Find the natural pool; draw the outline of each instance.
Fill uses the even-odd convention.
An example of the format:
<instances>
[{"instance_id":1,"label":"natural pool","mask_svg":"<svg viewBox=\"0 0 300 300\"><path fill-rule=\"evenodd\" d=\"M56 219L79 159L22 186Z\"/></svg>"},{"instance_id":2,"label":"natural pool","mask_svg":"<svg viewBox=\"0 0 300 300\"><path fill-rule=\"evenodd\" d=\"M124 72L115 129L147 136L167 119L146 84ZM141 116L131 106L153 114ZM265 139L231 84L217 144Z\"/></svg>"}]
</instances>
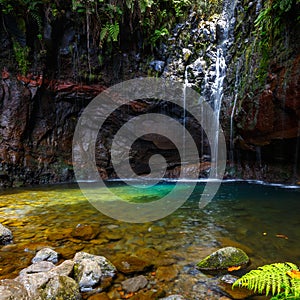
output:
<instances>
[{"instance_id":1,"label":"natural pool","mask_svg":"<svg viewBox=\"0 0 300 300\"><path fill-rule=\"evenodd\" d=\"M72 258L78 250L105 256L112 261L122 254L135 254L141 257L148 252L144 249L155 249L160 256L170 260L178 267L179 272L178 279L183 273L188 278L194 277L191 269L186 273L186 266L191 266L213 251L224 246L237 246L246 251L251 260L250 269L268 263L289 261L300 265L300 187L274 186L253 182L225 181L212 201L202 211L198 207L198 202L204 186L203 182L198 183L193 193L183 206L170 215L160 220L139 224L121 222L110 218L102 214L87 201L76 184L21 188L2 191L0 195L0 222L12 230L14 237L14 244L0 247L0 278L14 278L22 268L28 266L36 250L48 246L52 247L66 259ZM71 235L79 223L91 225L99 235L89 240L81 240ZM107 184L118 194L126 194L130 201L138 201L143 195L132 194L132 190L118 182L111 182ZM147 202L162 194L166 194L172 187L173 183L165 182L154 187L152 196L148 193ZM188 293L189 285L185 285L175 280L171 283L164 283L170 291Z\"/></svg>"}]
</instances>

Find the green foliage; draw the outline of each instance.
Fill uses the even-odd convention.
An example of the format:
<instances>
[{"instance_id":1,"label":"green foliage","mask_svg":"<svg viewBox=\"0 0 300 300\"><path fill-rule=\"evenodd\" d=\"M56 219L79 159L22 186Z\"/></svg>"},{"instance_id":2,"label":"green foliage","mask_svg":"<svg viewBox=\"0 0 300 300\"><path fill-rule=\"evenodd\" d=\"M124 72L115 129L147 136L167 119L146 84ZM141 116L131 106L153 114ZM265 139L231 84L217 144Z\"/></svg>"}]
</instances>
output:
<instances>
[{"instance_id":1,"label":"green foliage","mask_svg":"<svg viewBox=\"0 0 300 300\"><path fill-rule=\"evenodd\" d=\"M152 46L156 46L157 42L160 41L162 37L170 35L169 34L169 32L167 28L160 28L162 29L157 29L155 30L153 35L150 38L150 42Z\"/></svg>"},{"instance_id":2,"label":"green foliage","mask_svg":"<svg viewBox=\"0 0 300 300\"><path fill-rule=\"evenodd\" d=\"M13 47L15 58L17 62L19 71L22 75L26 75L28 70L29 64L29 51L30 49L26 46L27 47L22 47L17 41L13 41Z\"/></svg>"},{"instance_id":3,"label":"green foliage","mask_svg":"<svg viewBox=\"0 0 300 300\"><path fill-rule=\"evenodd\" d=\"M295 9L296 5L300 3L300 0L267 0L263 8L260 12L258 16L255 21L255 26L257 31L260 36L259 46L262 58L261 57L260 71L257 77L261 80L264 81L267 73L272 47L274 47L276 43L283 40L284 34L284 30L286 25L289 21L289 13Z\"/></svg>"},{"instance_id":4,"label":"green foliage","mask_svg":"<svg viewBox=\"0 0 300 300\"><path fill-rule=\"evenodd\" d=\"M298 267L292 263L287 262L285 263L276 263L262 266L255 270L251 270L251 271L240 278L233 284L233 288L236 287L244 287L258 293L267 295L271 294L276 296L271 299L299 299L300 295L300 280L295 278L291 278L287 273L289 271L294 270L298 271ZM288 297L299 297L297 298L286 298Z\"/></svg>"},{"instance_id":5,"label":"green foliage","mask_svg":"<svg viewBox=\"0 0 300 300\"><path fill-rule=\"evenodd\" d=\"M118 21L114 23L110 24L111 23L106 23L103 27L100 33L100 43L104 40L106 39L109 42L116 42L118 41L119 31L120 30Z\"/></svg>"}]
</instances>

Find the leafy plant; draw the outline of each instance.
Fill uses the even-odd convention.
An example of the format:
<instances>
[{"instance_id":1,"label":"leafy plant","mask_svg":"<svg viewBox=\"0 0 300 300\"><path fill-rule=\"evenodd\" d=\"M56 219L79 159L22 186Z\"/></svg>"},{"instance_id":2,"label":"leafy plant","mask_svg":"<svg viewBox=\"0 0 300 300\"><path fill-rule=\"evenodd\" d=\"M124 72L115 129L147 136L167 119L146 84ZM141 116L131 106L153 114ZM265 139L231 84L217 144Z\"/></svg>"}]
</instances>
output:
<instances>
[{"instance_id":1,"label":"leafy plant","mask_svg":"<svg viewBox=\"0 0 300 300\"><path fill-rule=\"evenodd\" d=\"M22 47L17 41L13 41L13 48L18 67L19 70L22 75L26 75L29 65L29 50L30 50L28 46Z\"/></svg>"},{"instance_id":2,"label":"leafy plant","mask_svg":"<svg viewBox=\"0 0 300 300\"><path fill-rule=\"evenodd\" d=\"M255 270L252 270L234 282L232 288L239 287L244 287L258 293L267 295L267 297L270 293L275 296L271 299L299 299L300 295L300 279L292 276L293 272L298 273L298 267L292 263L286 262L284 263L276 263L262 266Z\"/></svg>"},{"instance_id":3,"label":"leafy plant","mask_svg":"<svg viewBox=\"0 0 300 300\"><path fill-rule=\"evenodd\" d=\"M267 0L263 8L260 12L254 23L257 31L260 36L259 48L262 56L260 66L260 72L257 77L263 81L266 76L269 64L270 56L272 48L275 46L275 43L282 40L284 36L284 29L286 24L289 20L288 16L295 6L300 3L300 0Z\"/></svg>"},{"instance_id":4,"label":"leafy plant","mask_svg":"<svg viewBox=\"0 0 300 300\"><path fill-rule=\"evenodd\" d=\"M118 41L119 31L120 31L119 24L116 20L115 22L111 24L107 22L103 27L100 33L100 43L105 39L107 39L108 42L116 42Z\"/></svg>"}]
</instances>

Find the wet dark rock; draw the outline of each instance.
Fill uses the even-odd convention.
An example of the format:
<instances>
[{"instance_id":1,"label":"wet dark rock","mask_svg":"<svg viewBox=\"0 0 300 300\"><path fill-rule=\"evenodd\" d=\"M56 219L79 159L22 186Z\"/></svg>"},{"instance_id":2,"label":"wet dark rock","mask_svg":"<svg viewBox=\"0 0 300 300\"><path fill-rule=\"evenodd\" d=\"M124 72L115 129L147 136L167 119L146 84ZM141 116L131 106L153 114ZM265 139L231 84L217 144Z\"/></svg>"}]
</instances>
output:
<instances>
[{"instance_id":1,"label":"wet dark rock","mask_svg":"<svg viewBox=\"0 0 300 300\"><path fill-rule=\"evenodd\" d=\"M54 249L48 248L44 248L37 252L37 253L33 259L32 258L32 263L36 263L42 261L48 261L54 263L52 264L56 264L58 261L58 253L53 250Z\"/></svg>"},{"instance_id":2,"label":"wet dark rock","mask_svg":"<svg viewBox=\"0 0 300 300\"><path fill-rule=\"evenodd\" d=\"M200 270L207 271L212 271L225 270L229 268L230 267L236 266L240 266L242 268L248 265L249 261L249 258L246 253L242 250L238 248L232 247L226 247L218 250L214 252L210 255L205 258L198 263L197 262L197 266Z\"/></svg>"},{"instance_id":3,"label":"wet dark rock","mask_svg":"<svg viewBox=\"0 0 300 300\"><path fill-rule=\"evenodd\" d=\"M79 286L77 282L73 279L69 277L65 276L55 276L49 280L46 286L41 294L41 299L44 300L54 300L58 299L63 300L80 300L83 298L82 297L79 290Z\"/></svg>"},{"instance_id":4,"label":"wet dark rock","mask_svg":"<svg viewBox=\"0 0 300 300\"><path fill-rule=\"evenodd\" d=\"M236 288L232 289L232 284L239 278L235 276L229 275L225 275L220 278L220 283L219 285L222 290L223 291L233 299L245 299L253 295L254 294L253 291L250 290L245 288Z\"/></svg>"},{"instance_id":5,"label":"wet dark rock","mask_svg":"<svg viewBox=\"0 0 300 300\"><path fill-rule=\"evenodd\" d=\"M139 276L134 277L126 280L121 283L122 284L122 288L127 292L136 292L139 290L145 288L148 283L148 282L147 278L143 275L139 275Z\"/></svg>"},{"instance_id":6,"label":"wet dark rock","mask_svg":"<svg viewBox=\"0 0 300 300\"><path fill-rule=\"evenodd\" d=\"M13 242L13 235L11 231L11 230L4 226L0 223L0 245L5 245L9 244Z\"/></svg>"},{"instance_id":7,"label":"wet dark rock","mask_svg":"<svg viewBox=\"0 0 300 300\"><path fill-rule=\"evenodd\" d=\"M22 284L14 280L10 279L5 279L0 281L0 300L28 300L29 298L27 291Z\"/></svg>"}]
</instances>

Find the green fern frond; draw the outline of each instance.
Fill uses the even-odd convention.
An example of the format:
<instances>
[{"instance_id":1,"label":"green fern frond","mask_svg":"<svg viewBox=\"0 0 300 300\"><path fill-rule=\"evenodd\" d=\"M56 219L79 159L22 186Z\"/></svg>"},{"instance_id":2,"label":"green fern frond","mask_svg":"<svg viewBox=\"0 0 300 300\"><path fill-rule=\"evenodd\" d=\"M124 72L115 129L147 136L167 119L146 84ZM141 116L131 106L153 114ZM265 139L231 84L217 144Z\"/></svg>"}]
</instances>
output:
<instances>
[{"instance_id":1,"label":"green fern frond","mask_svg":"<svg viewBox=\"0 0 300 300\"><path fill-rule=\"evenodd\" d=\"M265 294L267 295L271 292L272 295L278 295L284 290L285 295L300 295L300 280L293 278L289 277L286 273L292 270L298 270L298 267L292 263L287 262L285 263L276 263L268 265L263 266L251 271L240 278L234 283L232 287L244 287L260 294Z\"/></svg>"}]
</instances>

